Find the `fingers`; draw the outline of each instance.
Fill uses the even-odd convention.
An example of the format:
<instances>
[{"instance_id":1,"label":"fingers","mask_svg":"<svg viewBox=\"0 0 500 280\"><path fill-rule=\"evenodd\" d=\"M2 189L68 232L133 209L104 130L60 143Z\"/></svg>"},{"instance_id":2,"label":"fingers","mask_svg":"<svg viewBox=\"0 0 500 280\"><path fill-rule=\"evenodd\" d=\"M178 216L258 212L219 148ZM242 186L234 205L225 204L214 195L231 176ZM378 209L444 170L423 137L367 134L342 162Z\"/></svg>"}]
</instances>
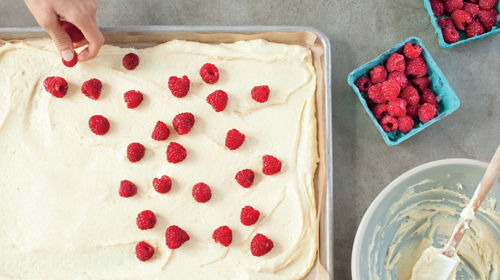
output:
<instances>
[{"instance_id":1,"label":"fingers","mask_svg":"<svg viewBox=\"0 0 500 280\"><path fill-rule=\"evenodd\" d=\"M94 20L93 24L89 24L82 26L76 25L81 30L85 37L88 42L88 47L83 50L79 55L79 60L82 61L88 60L95 57L98 53L99 49L101 48L104 43L104 38Z\"/></svg>"},{"instance_id":2,"label":"fingers","mask_svg":"<svg viewBox=\"0 0 500 280\"><path fill-rule=\"evenodd\" d=\"M65 61L71 61L74 55L73 50L73 44L69 36L59 23L58 16L54 12L50 12L37 19L42 28L46 30L54 42L57 49Z\"/></svg>"},{"instance_id":3,"label":"fingers","mask_svg":"<svg viewBox=\"0 0 500 280\"><path fill-rule=\"evenodd\" d=\"M75 49L83 46L88 44L88 41L85 39L82 40L78 42L73 43L73 48Z\"/></svg>"}]
</instances>

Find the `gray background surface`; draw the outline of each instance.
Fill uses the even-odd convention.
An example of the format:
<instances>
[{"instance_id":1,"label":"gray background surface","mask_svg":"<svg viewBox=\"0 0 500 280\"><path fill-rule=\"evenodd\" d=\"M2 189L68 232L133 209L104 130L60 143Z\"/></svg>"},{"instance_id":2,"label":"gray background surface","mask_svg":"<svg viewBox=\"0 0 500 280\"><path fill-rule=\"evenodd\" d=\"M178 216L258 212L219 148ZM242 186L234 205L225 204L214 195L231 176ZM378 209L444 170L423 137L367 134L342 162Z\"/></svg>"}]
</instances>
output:
<instances>
[{"instance_id":1,"label":"gray background surface","mask_svg":"<svg viewBox=\"0 0 500 280\"><path fill-rule=\"evenodd\" d=\"M350 279L350 255L355 232L364 212L375 197L388 183L405 171L426 162L444 158L461 157L487 161L500 141L500 35L495 36L448 50L441 50L421 0L379 0L375 1L319 0L161 0L153 1L135 0L98 1L98 25L294 25L313 26L325 32L331 40L333 48L333 97L335 229L335 278L341 280ZM396 147L387 147L346 82L346 76L353 69L410 36L420 37L457 93L462 104L458 111ZM36 23L21 0L0 0L0 27L23 26L34 26Z\"/></svg>"}]
</instances>

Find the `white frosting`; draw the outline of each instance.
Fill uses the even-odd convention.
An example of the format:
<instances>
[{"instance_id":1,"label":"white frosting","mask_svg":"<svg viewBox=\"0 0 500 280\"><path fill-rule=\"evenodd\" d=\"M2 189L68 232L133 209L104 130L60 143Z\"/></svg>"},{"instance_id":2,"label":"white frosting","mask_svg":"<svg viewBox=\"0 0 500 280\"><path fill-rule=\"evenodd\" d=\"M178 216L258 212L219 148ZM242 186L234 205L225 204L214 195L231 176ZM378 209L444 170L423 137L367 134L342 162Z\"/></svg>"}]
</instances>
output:
<instances>
[{"instance_id":1,"label":"white frosting","mask_svg":"<svg viewBox=\"0 0 500 280\"><path fill-rule=\"evenodd\" d=\"M317 221L313 182L317 159L315 104L316 78L310 51L303 47L270 43L262 40L215 45L181 41L172 41L152 48L136 50L104 46L96 59L66 69L49 40L28 40L21 42L6 42L0 49L0 211L2 218L0 225L0 279L215 279L295 279L303 277L311 268L317 253ZM192 239L176 250L169 250L165 244L164 230L173 223L186 230ZM42 82L46 76L62 76L69 82L69 93L62 99L54 98L43 89ZM185 98L174 98L166 86L170 75L189 75L192 89ZM171 126L171 121L177 113L191 111L197 120L190 134L178 136ZM256 233L264 234L274 241L275 247L264 257L251 256L249 242ZM230 97L226 110L218 114L204 101L207 95L217 89L225 90ZM169 164L164 156L169 141L180 142L187 150L187 159L179 164ZM102 96L96 102L79 93L81 84L92 77L103 82ZM88 119L95 114L102 114L110 120L111 128L105 136L95 136L88 128ZM261 173L261 157L265 154L275 155L284 165L279 175L266 176ZM136 214L147 208L155 212L158 220L155 229L139 231L135 223ZM209 184L214 194L207 204L196 203L191 196L191 186L200 181ZM198 73L205 62L215 63L220 71L220 80L214 86L203 83ZM226 249L211 239L213 229L225 224L233 229L233 243ZM245 143L235 152L224 148L225 133L234 127L246 135ZM256 226L244 227L239 220L240 208L250 204L262 213ZM129 163L125 157L126 145L132 142L141 142L146 148L145 156L139 163ZM234 179L236 171L249 167L257 173L254 185L247 190L239 186ZM138 261L134 252L135 244L143 239L155 247L155 256L145 263ZM166 194L156 194L151 185L153 177L168 174L173 180L172 190ZM253 101L249 94L254 85L268 84L271 90L269 102L262 104ZM166 122L172 131L168 141L158 142L151 139L151 132L158 120ZM143 92L145 99L137 109L127 109L122 94L132 89ZM119 181L129 179L138 186L138 195L129 199L118 196ZM121 67L122 56L132 50L140 56L140 65L132 72Z\"/></svg>"}]
</instances>

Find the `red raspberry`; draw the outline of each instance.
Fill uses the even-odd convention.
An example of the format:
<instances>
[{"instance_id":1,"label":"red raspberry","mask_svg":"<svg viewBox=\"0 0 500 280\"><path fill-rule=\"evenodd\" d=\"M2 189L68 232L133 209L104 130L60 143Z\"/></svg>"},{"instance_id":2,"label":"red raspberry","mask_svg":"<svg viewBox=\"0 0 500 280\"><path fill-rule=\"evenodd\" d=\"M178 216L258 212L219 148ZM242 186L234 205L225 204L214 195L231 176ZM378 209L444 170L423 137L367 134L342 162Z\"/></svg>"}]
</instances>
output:
<instances>
[{"instance_id":1,"label":"red raspberry","mask_svg":"<svg viewBox=\"0 0 500 280\"><path fill-rule=\"evenodd\" d=\"M55 97L60 98L64 97L66 94L68 89L68 85L65 79L60 77L46 77L43 83L45 90Z\"/></svg>"},{"instance_id":2,"label":"red raspberry","mask_svg":"<svg viewBox=\"0 0 500 280\"><path fill-rule=\"evenodd\" d=\"M396 99L399 95L401 88L398 82L394 80L387 80L382 83L382 89L381 87L382 93L383 95L386 100L392 100Z\"/></svg>"},{"instance_id":3,"label":"red raspberry","mask_svg":"<svg viewBox=\"0 0 500 280\"><path fill-rule=\"evenodd\" d=\"M392 116L396 117L398 116L402 116L406 114L406 109L407 103L404 99L398 98L388 102L388 113Z\"/></svg>"},{"instance_id":4,"label":"red raspberry","mask_svg":"<svg viewBox=\"0 0 500 280\"><path fill-rule=\"evenodd\" d=\"M435 106L433 104L425 103L419 107L418 114L419 118L421 122L425 123L429 121L434 118L437 114L437 110Z\"/></svg>"},{"instance_id":5,"label":"red raspberry","mask_svg":"<svg viewBox=\"0 0 500 280\"><path fill-rule=\"evenodd\" d=\"M139 143L132 143L128 145L127 150L127 157L130 162L136 162L142 159L144 155L145 151L145 149L143 145Z\"/></svg>"},{"instance_id":6,"label":"red raspberry","mask_svg":"<svg viewBox=\"0 0 500 280\"><path fill-rule=\"evenodd\" d=\"M243 187L245 188L249 188L252 184L254 180L254 173L252 170L248 169L245 169L238 172L237 173L235 177L236 181Z\"/></svg>"},{"instance_id":7,"label":"red raspberry","mask_svg":"<svg viewBox=\"0 0 500 280\"><path fill-rule=\"evenodd\" d=\"M482 24L477 20L473 20L473 22L466 27L465 32L466 37L469 38L480 35L485 33L485 30Z\"/></svg>"},{"instance_id":8,"label":"red raspberry","mask_svg":"<svg viewBox=\"0 0 500 280\"><path fill-rule=\"evenodd\" d=\"M405 74L404 73L395 71L396 72L391 72L388 76L388 80L394 80L399 83L400 88L403 88L407 86L408 82L408 80Z\"/></svg>"},{"instance_id":9,"label":"red raspberry","mask_svg":"<svg viewBox=\"0 0 500 280\"><path fill-rule=\"evenodd\" d=\"M371 99L367 98L369 99L366 99L366 102L369 109L372 110L376 104L377 103L374 103Z\"/></svg>"},{"instance_id":10,"label":"red raspberry","mask_svg":"<svg viewBox=\"0 0 500 280\"><path fill-rule=\"evenodd\" d=\"M103 135L107 133L109 131L110 125L109 121L107 119L101 115L95 115L90 118L88 123L90 129L94 134L99 135Z\"/></svg>"},{"instance_id":11,"label":"red raspberry","mask_svg":"<svg viewBox=\"0 0 500 280\"><path fill-rule=\"evenodd\" d=\"M437 22L441 29L449 28L448 27L452 28L456 28L454 26L453 20L449 17L443 17L439 19L438 20Z\"/></svg>"},{"instance_id":12,"label":"red raspberry","mask_svg":"<svg viewBox=\"0 0 500 280\"><path fill-rule=\"evenodd\" d=\"M478 15L480 10L479 5L466 2L464 4L463 10L467 11L473 18L476 18Z\"/></svg>"},{"instance_id":13,"label":"red raspberry","mask_svg":"<svg viewBox=\"0 0 500 280\"><path fill-rule=\"evenodd\" d=\"M411 86L407 86L402 92L400 96L400 98L404 100L410 105L419 104L420 97L418 93L417 89Z\"/></svg>"},{"instance_id":14,"label":"red raspberry","mask_svg":"<svg viewBox=\"0 0 500 280\"><path fill-rule=\"evenodd\" d=\"M139 260L143 262L147 261L152 258L152 257L154 254L154 248L150 245L147 243L143 241L142 241L137 244L135 249L136 255L136 256Z\"/></svg>"},{"instance_id":15,"label":"red raspberry","mask_svg":"<svg viewBox=\"0 0 500 280\"><path fill-rule=\"evenodd\" d=\"M374 84L380 83L386 80L387 76L387 72L384 66L378 65L369 71L371 81Z\"/></svg>"},{"instance_id":16,"label":"red raspberry","mask_svg":"<svg viewBox=\"0 0 500 280\"><path fill-rule=\"evenodd\" d=\"M459 38L459 34L455 28L453 27L447 27L443 29L442 30L443 38L446 43L451 44L458 42Z\"/></svg>"},{"instance_id":17,"label":"red raspberry","mask_svg":"<svg viewBox=\"0 0 500 280\"><path fill-rule=\"evenodd\" d=\"M463 0L446 0L444 3L445 9L449 14L453 13L455 10L462 9L464 4Z\"/></svg>"},{"instance_id":18,"label":"red raspberry","mask_svg":"<svg viewBox=\"0 0 500 280\"><path fill-rule=\"evenodd\" d=\"M391 132L396 131L398 128L398 122L396 118L391 116L384 116L379 122L379 123L384 131L388 133Z\"/></svg>"},{"instance_id":19,"label":"red raspberry","mask_svg":"<svg viewBox=\"0 0 500 280\"><path fill-rule=\"evenodd\" d=\"M184 112L186 113L181 113L175 116L172 123L174 128L180 136L188 133L194 125L195 121L194 115L188 112Z\"/></svg>"},{"instance_id":20,"label":"red raspberry","mask_svg":"<svg viewBox=\"0 0 500 280\"><path fill-rule=\"evenodd\" d=\"M168 227L165 233L166 240L166 244L169 249L176 249L178 248L184 243L190 239L189 235L182 229L175 225L173 225Z\"/></svg>"},{"instance_id":21,"label":"red raspberry","mask_svg":"<svg viewBox=\"0 0 500 280\"><path fill-rule=\"evenodd\" d=\"M405 115L406 116L399 117L398 120L398 130L403 133L407 133L413 128L414 124L414 120L409 116Z\"/></svg>"},{"instance_id":22,"label":"red raspberry","mask_svg":"<svg viewBox=\"0 0 500 280\"><path fill-rule=\"evenodd\" d=\"M272 175L277 173L281 171L281 162L276 157L269 155L265 155L261 158L263 163L262 172L266 175Z\"/></svg>"},{"instance_id":23,"label":"red raspberry","mask_svg":"<svg viewBox=\"0 0 500 280\"><path fill-rule=\"evenodd\" d=\"M219 112L224 110L226 106L228 101L228 97L227 93L221 90L216 90L207 96L206 100L208 104L210 104L215 111Z\"/></svg>"},{"instance_id":24,"label":"red raspberry","mask_svg":"<svg viewBox=\"0 0 500 280\"><path fill-rule=\"evenodd\" d=\"M232 243L232 233L231 229L227 226L222 226L218 228L213 232L212 237L213 238L215 242L219 243L224 246L227 247Z\"/></svg>"},{"instance_id":25,"label":"red raspberry","mask_svg":"<svg viewBox=\"0 0 500 280\"><path fill-rule=\"evenodd\" d=\"M140 230L145 230L154 228L154 227L156 223L156 217L154 213L149 210L145 210L141 212L137 215L136 222L137 225Z\"/></svg>"},{"instance_id":26,"label":"red raspberry","mask_svg":"<svg viewBox=\"0 0 500 280\"><path fill-rule=\"evenodd\" d=\"M438 103L435 95L433 91L429 89L424 89L421 93L420 102L421 104L428 103L434 105L436 108L438 105Z\"/></svg>"},{"instance_id":27,"label":"red raspberry","mask_svg":"<svg viewBox=\"0 0 500 280\"><path fill-rule=\"evenodd\" d=\"M485 28L486 31L490 31L496 24L497 20L497 10L495 9L491 9L487 10L480 10L479 14L478 15L479 19Z\"/></svg>"},{"instance_id":28,"label":"red raspberry","mask_svg":"<svg viewBox=\"0 0 500 280\"><path fill-rule=\"evenodd\" d=\"M165 175L164 175L159 178L154 178L153 181L153 186L155 190L159 193L165 194L171 190L171 180L169 176Z\"/></svg>"},{"instance_id":29,"label":"red raspberry","mask_svg":"<svg viewBox=\"0 0 500 280\"><path fill-rule=\"evenodd\" d=\"M422 52L422 50L421 46L415 44L415 45L411 43L406 43L404 46L403 51L404 55L409 59L417 58ZM400 72L405 72L403 71L402 71Z\"/></svg>"},{"instance_id":30,"label":"red raspberry","mask_svg":"<svg viewBox=\"0 0 500 280\"><path fill-rule=\"evenodd\" d=\"M472 18L471 15L467 12L463 10L459 9L454 11L451 16L455 26L458 30L465 30L465 28L466 24L470 24L472 22Z\"/></svg>"},{"instance_id":31,"label":"red raspberry","mask_svg":"<svg viewBox=\"0 0 500 280\"><path fill-rule=\"evenodd\" d=\"M416 87L421 91L427 88L430 84L430 80L428 76L426 74L425 76L414 78L411 80L411 84Z\"/></svg>"},{"instance_id":32,"label":"red raspberry","mask_svg":"<svg viewBox=\"0 0 500 280\"><path fill-rule=\"evenodd\" d=\"M386 63L386 68L388 72L395 72L393 71L403 72L405 71L406 65L404 56L398 53L394 53L390 55Z\"/></svg>"},{"instance_id":33,"label":"red raspberry","mask_svg":"<svg viewBox=\"0 0 500 280\"><path fill-rule=\"evenodd\" d=\"M168 83L168 87L173 95L176 97L181 98L187 95L188 92L190 88L190 81L188 77L184 75L182 78L180 78L173 76L170 77Z\"/></svg>"},{"instance_id":34,"label":"red raspberry","mask_svg":"<svg viewBox=\"0 0 500 280\"><path fill-rule=\"evenodd\" d=\"M363 93L367 93L369 88L372 86L372 83L370 79L364 76L360 78L355 82L355 84L360 92Z\"/></svg>"},{"instance_id":35,"label":"red raspberry","mask_svg":"<svg viewBox=\"0 0 500 280\"><path fill-rule=\"evenodd\" d=\"M263 103L267 101L269 97L270 91L269 87L266 85L262 85L260 86L256 86L252 89L251 94L252 98L256 101L260 103Z\"/></svg>"},{"instance_id":36,"label":"red raspberry","mask_svg":"<svg viewBox=\"0 0 500 280\"><path fill-rule=\"evenodd\" d=\"M68 67L72 67L76 65L78 61L78 55L73 49L73 59L69 61L64 61L66 60L62 59L63 64Z\"/></svg>"},{"instance_id":37,"label":"red raspberry","mask_svg":"<svg viewBox=\"0 0 500 280\"><path fill-rule=\"evenodd\" d=\"M240 220L243 225L249 226L254 224L258 221L260 214L260 212L252 207L250 206L246 206L242 208L240 216Z\"/></svg>"},{"instance_id":38,"label":"red raspberry","mask_svg":"<svg viewBox=\"0 0 500 280\"><path fill-rule=\"evenodd\" d=\"M135 184L127 180L123 180L120 182L119 195L122 197L130 197L134 196L137 192L137 188Z\"/></svg>"},{"instance_id":39,"label":"red raspberry","mask_svg":"<svg viewBox=\"0 0 500 280\"><path fill-rule=\"evenodd\" d=\"M212 195L210 187L204 183L200 183L202 182L195 184L192 189L192 195L193 197L197 202L204 203L210 200L210 199Z\"/></svg>"},{"instance_id":40,"label":"red raspberry","mask_svg":"<svg viewBox=\"0 0 500 280\"><path fill-rule=\"evenodd\" d=\"M418 117L418 110L420 106L419 104L414 104L416 105L408 105L407 108L407 115L413 118L413 119L417 119Z\"/></svg>"},{"instance_id":41,"label":"red raspberry","mask_svg":"<svg viewBox=\"0 0 500 280\"><path fill-rule=\"evenodd\" d=\"M100 97L101 90L102 88L102 84L100 80L94 78L84 82L81 87L81 92L86 96L91 99L96 100Z\"/></svg>"},{"instance_id":42,"label":"red raspberry","mask_svg":"<svg viewBox=\"0 0 500 280\"><path fill-rule=\"evenodd\" d=\"M166 151L167 161L171 163L178 163L182 161L186 158L187 154L185 148L181 145L175 142L171 142L168 146Z\"/></svg>"},{"instance_id":43,"label":"red raspberry","mask_svg":"<svg viewBox=\"0 0 500 280\"><path fill-rule=\"evenodd\" d=\"M125 92L124 96L124 100L127 105L127 108L133 109L139 106L143 100L143 94L139 91L134 90L130 90L130 91Z\"/></svg>"},{"instance_id":44,"label":"red raspberry","mask_svg":"<svg viewBox=\"0 0 500 280\"><path fill-rule=\"evenodd\" d=\"M435 17L439 17L443 15L444 13L444 4L442 0L430 0L430 4L435 16Z\"/></svg>"},{"instance_id":45,"label":"red raspberry","mask_svg":"<svg viewBox=\"0 0 500 280\"><path fill-rule=\"evenodd\" d=\"M388 109L387 104L379 104L375 105L372 111L373 114L376 119L379 120L385 116L386 114L387 116L387 111Z\"/></svg>"},{"instance_id":46,"label":"red raspberry","mask_svg":"<svg viewBox=\"0 0 500 280\"><path fill-rule=\"evenodd\" d=\"M200 75L203 81L209 84L213 84L217 82L219 78L219 73L218 68L214 65L210 63L207 63L203 65L200 70Z\"/></svg>"},{"instance_id":47,"label":"red raspberry","mask_svg":"<svg viewBox=\"0 0 500 280\"><path fill-rule=\"evenodd\" d=\"M498 1L499 0L479 0L479 7L484 10L493 9L497 5Z\"/></svg>"},{"instance_id":48,"label":"red raspberry","mask_svg":"<svg viewBox=\"0 0 500 280\"><path fill-rule=\"evenodd\" d=\"M156 140L157 141L161 141L166 140L169 136L170 132L166 124L160 121L158 121L152 133L152 139Z\"/></svg>"},{"instance_id":49,"label":"red raspberry","mask_svg":"<svg viewBox=\"0 0 500 280\"><path fill-rule=\"evenodd\" d=\"M259 257L264 255L271 251L274 246L273 241L268 238L264 235L260 234L256 234L252 240L250 246L252 255Z\"/></svg>"},{"instance_id":50,"label":"red raspberry","mask_svg":"<svg viewBox=\"0 0 500 280\"><path fill-rule=\"evenodd\" d=\"M138 65L140 60L138 55L137 55L133 53L129 53L125 55L122 60L122 64L127 70L131 70L135 69Z\"/></svg>"},{"instance_id":51,"label":"red raspberry","mask_svg":"<svg viewBox=\"0 0 500 280\"><path fill-rule=\"evenodd\" d=\"M423 56L418 56L417 58L411 59L408 60L407 65L405 72L408 75L410 75L414 77L419 77L424 76L427 72L427 65Z\"/></svg>"},{"instance_id":52,"label":"red raspberry","mask_svg":"<svg viewBox=\"0 0 500 280\"><path fill-rule=\"evenodd\" d=\"M368 91L368 95L369 99L375 103L385 103L386 101L382 92L382 84L380 83L370 87Z\"/></svg>"},{"instance_id":53,"label":"red raspberry","mask_svg":"<svg viewBox=\"0 0 500 280\"><path fill-rule=\"evenodd\" d=\"M227 132L227 133L225 141L225 145L228 149L233 150L234 150L240 147L243 143L245 139L245 135L241 133L237 130L236 129L232 129Z\"/></svg>"},{"instance_id":54,"label":"red raspberry","mask_svg":"<svg viewBox=\"0 0 500 280\"><path fill-rule=\"evenodd\" d=\"M83 34L76 26L69 22L65 21L61 21L59 22L61 26L69 36L72 42L75 43L82 41L85 38Z\"/></svg>"}]
</instances>

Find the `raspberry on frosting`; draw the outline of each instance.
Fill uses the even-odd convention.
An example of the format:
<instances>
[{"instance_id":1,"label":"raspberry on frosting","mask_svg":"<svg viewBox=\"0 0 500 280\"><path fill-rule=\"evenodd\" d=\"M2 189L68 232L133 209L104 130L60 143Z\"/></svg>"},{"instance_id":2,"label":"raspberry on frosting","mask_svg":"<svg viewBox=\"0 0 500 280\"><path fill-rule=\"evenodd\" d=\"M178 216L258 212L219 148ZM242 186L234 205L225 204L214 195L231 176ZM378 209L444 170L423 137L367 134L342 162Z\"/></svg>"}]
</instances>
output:
<instances>
[{"instance_id":1,"label":"raspberry on frosting","mask_svg":"<svg viewBox=\"0 0 500 280\"><path fill-rule=\"evenodd\" d=\"M227 226L222 226L213 231L212 237L216 243L219 243L224 246L227 247L232 243L232 230Z\"/></svg>"},{"instance_id":2,"label":"raspberry on frosting","mask_svg":"<svg viewBox=\"0 0 500 280\"><path fill-rule=\"evenodd\" d=\"M252 170L248 169L244 169L236 173L236 175L235 178L238 183L239 184L243 187L245 188L249 188L253 183L254 179L254 173Z\"/></svg>"},{"instance_id":3,"label":"raspberry on frosting","mask_svg":"<svg viewBox=\"0 0 500 280\"><path fill-rule=\"evenodd\" d=\"M252 255L259 257L264 255L271 251L274 246L273 242L269 238L264 235L259 233L254 236L251 242L250 248L251 250Z\"/></svg>"},{"instance_id":4,"label":"raspberry on frosting","mask_svg":"<svg viewBox=\"0 0 500 280\"><path fill-rule=\"evenodd\" d=\"M194 115L192 113L186 112L185 113L181 113L175 116L172 123L174 128L180 136L188 133L194 125L195 121Z\"/></svg>"},{"instance_id":5,"label":"raspberry on frosting","mask_svg":"<svg viewBox=\"0 0 500 280\"><path fill-rule=\"evenodd\" d=\"M261 158L263 163L262 172L266 175L273 175L280 172L281 170L281 161L276 158L276 157L269 155L265 155Z\"/></svg>"},{"instance_id":6,"label":"raspberry on frosting","mask_svg":"<svg viewBox=\"0 0 500 280\"><path fill-rule=\"evenodd\" d=\"M94 134L98 135L102 135L106 134L109 130L110 128L110 124L108 120L108 119L101 115L95 115L90 118L88 123L90 129Z\"/></svg>"},{"instance_id":7,"label":"raspberry on frosting","mask_svg":"<svg viewBox=\"0 0 500 280\"><path fill-rule=\"evenodd\" d=\"M245 139L245 135L241 133L237 130L236 129L232 129L227 132L227 133L225 141L225 145L228 149L233 150L234 150L240 147L243 143Z\"/></svg>"},{"instance_id":8,"label":"raspberry on frosting","mask_svg":"<svg viewBox=\"0 0 500 280\"><path fill-rule=\"evenodd\" d=\"M153 186L155 190L159 193L164 194L170 191L171 189L171 180L169 176L165 175L164 175L159 178L154 178L153 181Z\"/></svg>"},{"instance_id":9,"label":"raspberry on frosting","mask_svg":"<svg viewBox=\"0 0 500 280\"><path fill-rule=\"evenodd\" d=\"M181 98L185 96L186 96L189 91L190 87L190 81L188 77L184 75L180 78L173 76L170 77L168 83L168 87L172 94L176 97Z\"/></svg>"},{"instance_id":10,"label":"raspberry on frosting","mask_svg":"<svg viewBox=\"0 0 500 280\"><path fill-rule=\"evenodd\" d=\"M134 196L137 192L137 188L135 184L130 181L126 180L122 180L120 183L119 194L121 197L130 197Z\"/></svg>"},{"instance_id":11,"label":"raspberry on frosting","mask_svg":"<svg viewBox=\"0 0 500 280\"><path fill-rule=\"evenodd\" d=\"M166 140L169 136L170 132L169 129L166 124L160 121L159 120L156 124L151 136L153 140L160 141Z\"/></svg>"},{"instance_id":12,"label":"raspberry on frosting","mask_svg":"<svg viewBox=\"0 0 500 280\"><path fill-rule=\"evenodd\" d=\"M66 95L68 88L68 84L66 80L64 78L60 77L48 77L44 79L43 84L45 90L55 97L60 98L64 97Z\"/></svg>"},{"instance_id":13,"label":"raspberry on frosting","mask_svg":"<svg viewBox=\"0 0 500 280\"><path fill-rule=\"evenodd\" d=\"M132 143L128 145L127 150L127 157L130 162L136 162L142 159L145 153L145 149L143 145L139 143Z\"/></svg>"},{"instance_id":14,"label":"raspberry on frosting","mask_svg":"<svg viewBox=\"0 0 500 280\"><path fill-rule=\"evenodd\" d=\"M125 55L122 60L122 65L128 70L132 70L136 68L139 64L140 60L138 55L134 53L129 53Z\"/></svg>"},{"instance_id":15,"label":"raspberry on frosting","mask_svg":"<svg viewBox=\"0 0 500 280\"><path fill-rule=\"evenodd\" d=\"M184 147L176 142L172 142L168 145L166 153L167 161L171 163L178 163L182 161L187 157L187 153Z\"/></svg>"},{"instance_id":16,"label":"raspberry on frosting","mask_svg":"<svg viewBox=\"0 0 500 280\"><path fill-rule=\"evenodd\" d=\"M153 257L154 253L154 248L150 245L144 241L142 241L138 243L135 248L136 256L139 260L143 262L147 261Z\"/></svg>"},{"instance_id":17,"label":"raspberry on frosting","mask_svg":"<svg viewBox=\"0 0 500 280\"><path fill-rule=\"evenodd\" d=\"M210 104L212 107L216 112L220 112L224 110L227 104L228 100L228 96L226 92L221 90L216 90L207 96L206 100L208 104Z\"/></svg>"},{"instance_id":18,"label":"raspberry on frosting","mask_svg":"<svg viewBox=\"0 0 500 280\"><path fill-rule=\"evenodd\" d=\"M199 183L198 183L193 186L192 193L193 198L198 202L203 203L209 201L212 195L210 187L206 184L201 182Z\"/></svg>"},{"instance_id":19,"label":"raspberry on frosting","mask_svg":"<svg viewBox=\"0 0 500 280\"><path fill-rule=\"evenodd\" d=\"M219 78L219 73L218 68L214 65L210 63L207 63L203 65L200 70L200 75L203 81L209 84L213 84L217 82Z\"/></svg>"},{"instance_id":20,"label":"raspberry on frosting","mask_svg":"<svg viewBox=\"0 0 500 280\"><path fill-rule=\"evenodd\" d=\"M259 86L255 86L251 91L251 95L254 100L260 103L263 103L267 101L269 97L270 91L269 87L266 85L263 85Z\"/></svg>"},{"instance_id":21,"label":"raspberry on frosting","mask_svg":"<svg viewBox=\"0 0 500 280\"><path fill-rule=\"evenodd\" d=\"M166 240L166 244L169 249L176 249L183 245L184 243L190 239L189 235L182 229L176 225L172 225L167 228L165 234Z\"/></svg>"},{"instance_id":22,"label":"raspberry on frosting","mask_svg":"<svg viewBox=\"0 0 500 280\"><path fill-rule=\"evenodd\" d=\"M94 78L89 80L88 80L83 83L81 88L81 92L86 96L91 99L96 100L100 97L102 86L102 84L100 80Z\"/></svg>"},{"instance_id":23,"label":"raspberry on frosting","mask_svg":"<svg viewBox=\"0 0 500 280\"><path fill-rule=\"evenodd\" d=\"M260 214L260 212L252 207L250 206L246 206L242 208L240 215L240 220L243 225L249 226L254 224L258 221Z\"/></svg>"},{"instance_id":24,"label":"raspberry on frosting","mask_svg":"<svg viewBox=\"0 0 500 280\"><path fill-rule=\"evenodd\" d=\"M152 211L148 210L143 210L145 211L140 212L137 217L136 220L137 227L141 230L153 229L156 223L156 217L154 213Z\"/></svg>"},{"instance_id":25,"label":"raspberry on frosting","mask_svg":"<svg viewBox=\"0 0 500 280\"><path fill-rule=\"evenodd\" d=\"M63 64L68 67L71 67L75 66L78 62L78 53L76 53L73 49L73 59L69 61L64 61L66 60L62 59Z\"/></svg>"},{"instance_id":26,"label":"raspberry on frosting","mask_svg":"<svg viewBox=\"0 0 500 280\"><path fill-rule=\"evenodd\" d=\"M131 109L135 108L139 106L143 100L143 95L140 91L132 90L131 90L124 93L124 100L127 105L127 108Z\"/></svg>"}]
</instances>

